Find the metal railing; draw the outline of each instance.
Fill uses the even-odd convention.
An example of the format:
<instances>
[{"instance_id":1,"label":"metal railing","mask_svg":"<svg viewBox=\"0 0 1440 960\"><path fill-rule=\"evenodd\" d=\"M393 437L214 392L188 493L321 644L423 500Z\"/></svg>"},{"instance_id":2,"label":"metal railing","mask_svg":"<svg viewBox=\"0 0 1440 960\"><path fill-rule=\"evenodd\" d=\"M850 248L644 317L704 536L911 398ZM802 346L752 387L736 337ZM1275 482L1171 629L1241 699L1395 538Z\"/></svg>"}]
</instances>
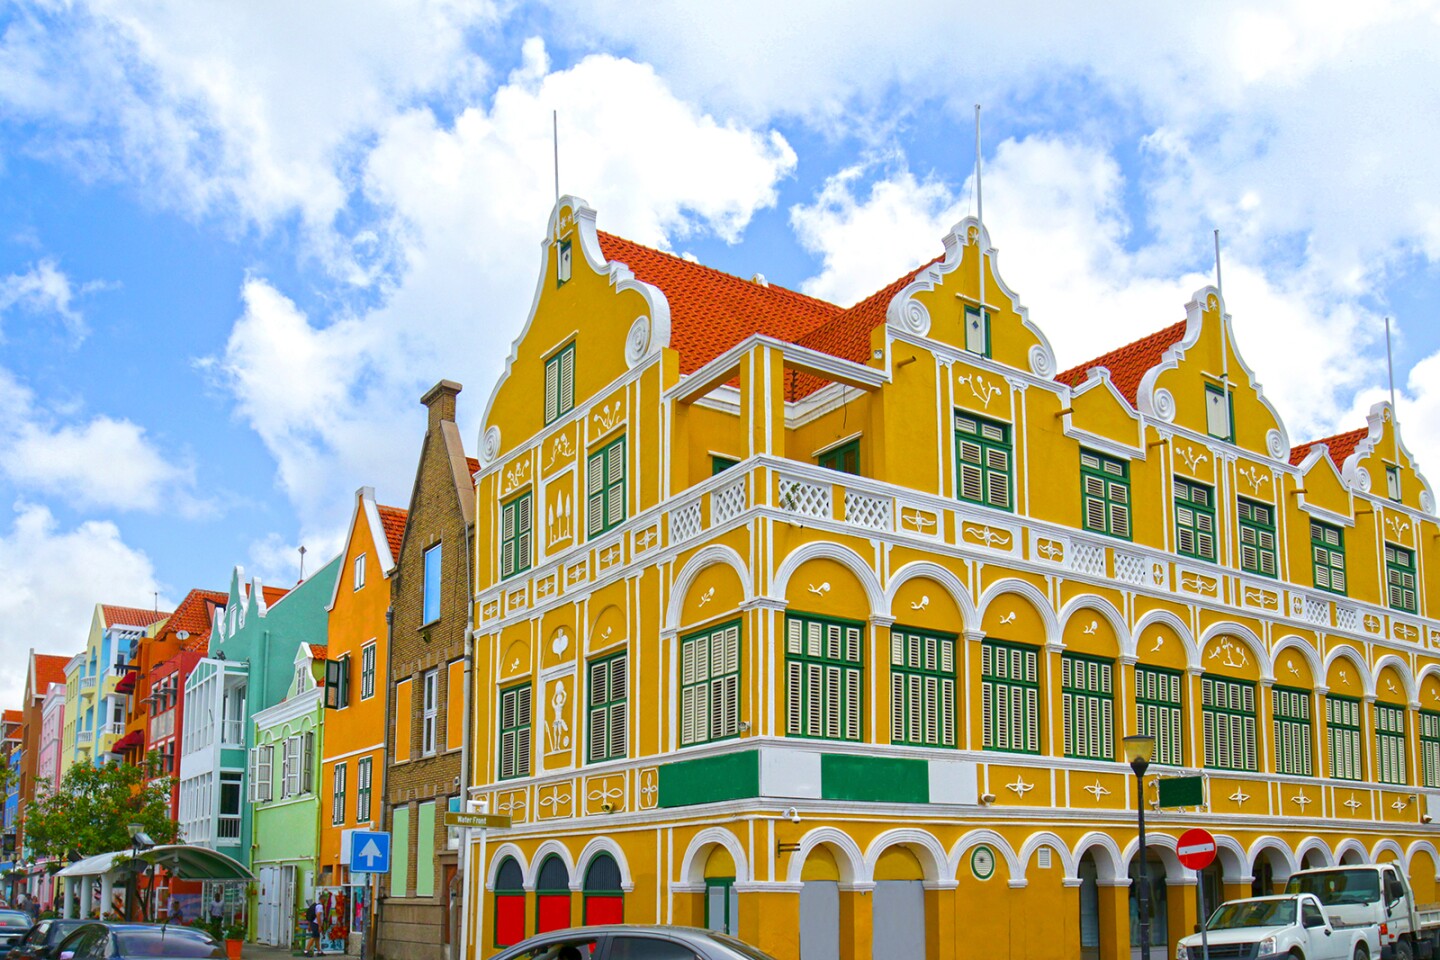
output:
<instances>
[{"instance_id":1,"label":"metal railing","mask_svg":"<svg viewBox=\"0 0 1440 960\"><path fill-rule=\"evenodd\" d=\"M221 721L221 733L222 743L227 745L244 746L244 726L243 721L234 719L227 719Z\"/></svg>"}]
</instances>

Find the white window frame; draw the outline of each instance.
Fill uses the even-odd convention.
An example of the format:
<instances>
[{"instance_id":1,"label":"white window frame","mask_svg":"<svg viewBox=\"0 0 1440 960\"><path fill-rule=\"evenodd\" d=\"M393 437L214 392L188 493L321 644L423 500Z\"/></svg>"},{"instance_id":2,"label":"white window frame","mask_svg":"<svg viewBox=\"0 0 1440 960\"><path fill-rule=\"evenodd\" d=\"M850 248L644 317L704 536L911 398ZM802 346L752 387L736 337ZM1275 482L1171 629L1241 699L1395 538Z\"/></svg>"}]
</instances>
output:
<instances>
[{"instance_id":1,"label":"white window frame","mask_svg":"<svg viewBox=\"0 0 1440 960\"><path fill-rule=\"evenodd\" d=\"M438 708L438 669L432 669L422 674L422 734L421 755L426 756L433 756L436 752Z\"/></svg>"},{"instance_id":2,"label":"white window frame","mask_svg":"<svg viewBox=\"0 0 1440 960\"><path fill-rule=\"evenodd\" d=\"M362 646L361 681L360 699L365 700L374 696L377 664L377 642L373 640Z\"/></svg>"},{"instance_id":3,"label":"white window frame","mask_svg":"<svg viewBox=\"0 0 1440 960\"><path fill-rule=\"evenodd\" d=\"M346 822L346 813L347 763L339 762L334 765L332 776L332 824L342 824Z\"/></svg>"},{"instance_id":4,"label":"white window frame","mask_svg":"<svg viewBox=\"0 0 1440 960\"><path fill-rule=\"evenodd\" d=\"M365 586L366 578L366 553L361 553L355 559L353 563L353 588L356 592Z\"/></svg>"}]
</instances>

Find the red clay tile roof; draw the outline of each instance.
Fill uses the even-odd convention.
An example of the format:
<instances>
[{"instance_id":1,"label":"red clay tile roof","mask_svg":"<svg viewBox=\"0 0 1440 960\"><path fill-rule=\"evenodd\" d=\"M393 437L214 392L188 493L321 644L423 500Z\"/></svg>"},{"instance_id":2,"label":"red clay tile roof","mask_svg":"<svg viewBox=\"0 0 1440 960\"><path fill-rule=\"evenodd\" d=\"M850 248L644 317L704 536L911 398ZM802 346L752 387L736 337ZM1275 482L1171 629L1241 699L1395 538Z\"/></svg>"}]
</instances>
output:
<instances>
[{"instance_id":1,"label":"red clay tile roof","mask_svg":"<svg viewBox=\"0 0 1440 960\"><path fill-rule=\"evenodd\" d=\"M1139 384L1145 373L1160 363L1163 353L1183 337L1187 321L1181 321L1154 333L1060 373L1055 378L1057 382L1076 387L1085 380L1087 371L1096 366L1107 367L1111 376L1111 382L1132 407L1136 405Z\"/></svg>"},{"instance_id":2,"label":"red clay tile roof","mask_svg":"<svg viewBox=\"0 0 1440 960\"><path fill-rule=\"evenodd\" d=\"M136 626L148 626L168 617L170 613L166 612L114 605L102 605L101 610L105 626L119 625Z\"/></svg>"},{"instance_id":3,"label":"red clay tile roof","mask_svg":"<svg viewBox=\"0 0 1440 960\"><path fill-rule=\"evenodd\" d=\"M398 561L399 556L407 521L408 510L377 504L377 509L384 528L386 538L390 549L392 560Z\"/></svg>"},{"instance_id":4,"label":"red clay tile roof","mask_svg":"<svg viewBox=\"0 0 1440 960\"><path fill-rule=\"evenodd\" d=\"M228 603L228 593L199 589L192 589L172 615L162 632L171 633L185 631L190 635L181 643L184 649L199 650L205 648L212 628L212 611L216 608L222 608Z\"/></svg>"},{"instance_id":5,"label":"red clay tile roof","mask_svg":"<svg viewBox=\"0 0 1440 960\"><path fill-rule=\"evenodd\" d=\"M468 469L471 475L475 473L481 468L477 458L469 457L467 455L466 460Z\"/></svg>"},{"instance_id":6,"label":"red clay tile roof","mask_svg":"<svg viewBox=\"0 0 1440 960\"><path fill-rule=\"evenodd\" d=\"M1313 445L1321 443L1327 445L1330 457L1337 468L1343 465L1345 461L1354 451L1360 442L1368 436L1368 428L1361 428L1295 446L1290 450L1289 460L1292 465L1299 465L1309 453Z\"/></svg>"},{"instance_id":7,"label":"red clay tile roof","mask_svg":"<svg viewBox=\"0 0 1440 960\"><path fill-rule=\"evenodd\" d=\"M671 346L680 353L679 372L689 374L747 337L757 333L790 342L799 342L801 337L844 313L840 307L779 286L759 284L653 249L602 231L598 233L604 257L626 264L638 279L656 286L665 294L671 312Z\"/></svg>"},{"instance_id":8,"label":"red clay tile roof","mask_svg":"<svg viewBox=\"0 0 1440 960\"><path fill-rule=\"evenodd\" d=\"M266 586L262 586L262 593L267 609L290 592L290 588L285 588Z\"/></svg>"},{"instance_id":9,"label":"red clay tile roof","mask_svg":"<svg viewBox=\"0 0 1440 960\"><path fill-rule=\"evenodd\" d=\"M23 722L23 714L21 710L15 709L6 709L0 716L0 722L7 724L14 723L18 724Z\"/></svg>"},{"instance_id":10,"label":"red clay tile roof","mask_svg":"<svg viewBox=\"0 0 1440 960\"><path fill-rule=\"evenodd\" d=\"M312 659L324 661L328 659L328 644L312 644L308 644Z\"/></svg>"},{"instance_id":11,"label":"red clay tile roof","mask_svg":"<svg viewBox=\"0 0 1440 960\"><path fill-rule=\"evenodd\" d=\"M33 673L35 686L32 692L38 696L44 696L51 683L65 684L64 668L70 658L64 656L40 654L33 654Z\"/></svg>"}]
</instances>

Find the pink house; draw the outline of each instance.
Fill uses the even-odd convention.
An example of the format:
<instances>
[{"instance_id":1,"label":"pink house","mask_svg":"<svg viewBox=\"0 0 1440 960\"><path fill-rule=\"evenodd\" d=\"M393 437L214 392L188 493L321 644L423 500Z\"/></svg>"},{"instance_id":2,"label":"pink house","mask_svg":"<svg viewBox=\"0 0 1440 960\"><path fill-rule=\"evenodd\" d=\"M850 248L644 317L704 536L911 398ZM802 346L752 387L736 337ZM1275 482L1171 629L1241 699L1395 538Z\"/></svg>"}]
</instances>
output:
<instances>
[{"instance_id":1,"label":"pink house","mask_svg":"<svg viewBox=\"0 0 1440 960\"><path fill-rule=\"evenodd\" d=\"M61 775L61 761L65 706L65 684L51 682L43 695L41 728L36 766L35 797L42 797L58 789ZM42 905L52 904L56 890L53 877L43 869L32 874L32 893Z\"/></svg>"}]
</instances>

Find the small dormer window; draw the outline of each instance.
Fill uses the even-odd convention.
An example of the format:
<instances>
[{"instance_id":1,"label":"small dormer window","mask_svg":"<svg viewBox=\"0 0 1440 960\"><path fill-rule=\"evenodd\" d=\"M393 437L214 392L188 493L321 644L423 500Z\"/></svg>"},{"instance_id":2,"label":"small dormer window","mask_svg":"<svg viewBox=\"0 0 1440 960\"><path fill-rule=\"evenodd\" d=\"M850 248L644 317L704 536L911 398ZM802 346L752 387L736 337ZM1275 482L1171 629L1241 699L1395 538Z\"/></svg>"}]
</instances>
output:
<instances>
[{"instance_id":1,"label":"small dormer window","mask_svg":"<svg viewBox=\"0 0 1440 960\"><path fill-rule=\"evenodd\" d=\"M988 311L983 312L977 308L966 307L964 312L965 330L965 349L970 352L987 358L990 354L990 326L991 316Z\"/></svg>"},{"instance_id":2,"label":"small dormer window","mask_svg":"<svg viewBox=\"0 0 1440 960\"><path fill-rule=\"evenodd\" d=\"M557 287L567 283L571 278L572 256L572 249L571 240L559 241L557 248Z\"/></svg>"},{"instance_id":3,"label":"small dormer window","mask_svg":"<svg viewBox=\"0 0 1440 960\"><path fill-rule=\"evenodd\" d=\"M1207 384L1205 389L1207 432L1211 437L1226 441L1233 441L1232 409L1228 393L1223 387Z\"/></svg>"},{"instance_id":4,"label":"small dormer window","mask_svg":"<svg viewBox=\"0 0 1440 960\"><path fill-rule=\"evenodd\" d=\"M567 414L573 409L574 399L575 344L573 340L548 358L545 363L544 396L544 418L546 425Z\"/></svg>"},{"instance_id":5,"label":"small dormer window","mask_svg":"<svg viewBox=\"0 0 1440 960\"><path fill-rule=\"evenodd\" d=\"M1387 465L1385 469L1386 476L1387 492L1388 497L1393 501L1400 501L1402 498L1402 492L1400 470L1399 466L1395 465Z\"/></svg>"},{"instance_id":6,"label":"small dormer window","mask_svg":"<svg viewBox=\"0 0 1440 960\"><path fill-rule=\"evenodd\" d=\"M353 586L356 591L364 587L365 583L366 565L366 554L363 553L355 558L353 572Z\"/></svg>"}]
</instances>

